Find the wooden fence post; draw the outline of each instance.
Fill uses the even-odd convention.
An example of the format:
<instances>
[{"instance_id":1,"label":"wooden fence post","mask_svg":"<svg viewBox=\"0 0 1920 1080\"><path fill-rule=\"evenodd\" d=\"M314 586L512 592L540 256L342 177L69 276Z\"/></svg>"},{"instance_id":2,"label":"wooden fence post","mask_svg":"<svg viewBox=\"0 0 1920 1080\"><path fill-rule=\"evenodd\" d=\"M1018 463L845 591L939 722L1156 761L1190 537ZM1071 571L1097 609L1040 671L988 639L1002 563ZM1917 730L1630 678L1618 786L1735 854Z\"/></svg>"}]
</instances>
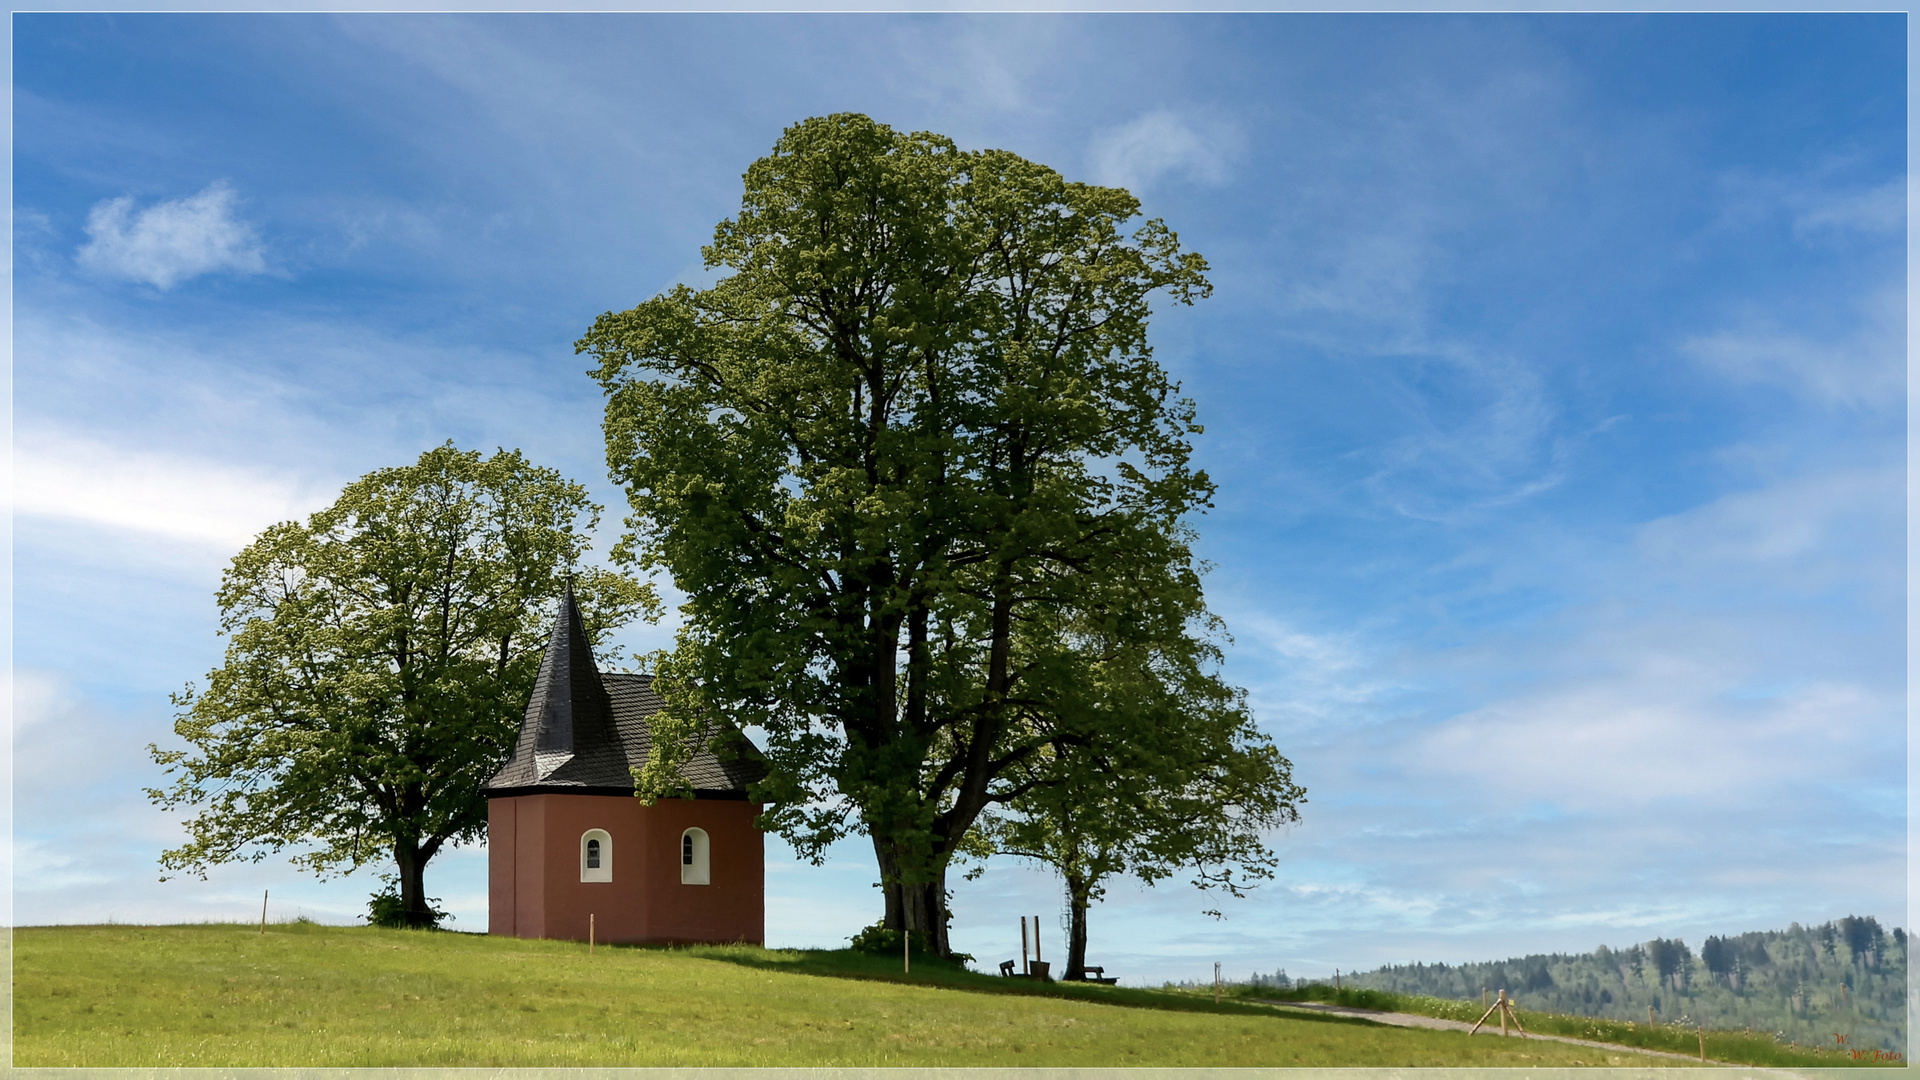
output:
<instances>
[{"instance_id":1,"label":"wooden fence post","mask_svg":"<svg viewBox=\"0 0 1920 1080\"><path fill-rule=\"evenodd\" d=\"M267 901L270 890L263 890L263 898L261 920L260 932L263 936L266 928L267 908Z\"/></svg>"}]
</instances>

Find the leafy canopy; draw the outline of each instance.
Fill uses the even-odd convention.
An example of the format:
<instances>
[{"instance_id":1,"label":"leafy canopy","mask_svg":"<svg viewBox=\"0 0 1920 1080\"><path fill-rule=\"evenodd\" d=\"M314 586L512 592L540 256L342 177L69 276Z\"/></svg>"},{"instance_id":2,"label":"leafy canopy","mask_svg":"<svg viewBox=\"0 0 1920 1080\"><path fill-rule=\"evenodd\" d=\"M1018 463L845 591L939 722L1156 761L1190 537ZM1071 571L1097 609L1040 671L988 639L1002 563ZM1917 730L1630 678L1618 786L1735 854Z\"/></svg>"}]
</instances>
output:
<instances>
[{"instance_id":1,"label":"leafy canopy","mask_svg":"<svg viewBox=\"0 0 1920 1080\"><path fill-rule=\"evenodd\" d=\"M174 781L147 794L165 809L190 808L187 843L162 854L163 869L204 875L209 867L296 848L293 863L325 875L391 856L398 864L402 902L415 918L431 922L420 879L424 864L445 844L478 840L487 820L480 786L506 757L535 677L551 603L586 550L599 512L581 487L506 450L487 459L449 444L428 451L413 465L376 471L349 485L334 504L299 522L271 526L231 561L217 596L227 654L202 693L191 686L177 696L176 732L188 749L148 748ZM574 583L591 636L658 608L650 588L621 573L586 569Z\"/></svg>"},{"instance_id":2,"label":"leafy canopy","mask_svg":"<svg viewBox=\"0 0 1920 1080\"><path fill-rule=\"evenodd\" d=\"M1145 333L1154 292L1184 303L1206 295L1205 264L1156 219L1125 233L1139 203L1124 190L1077 184L1006 151L963 151L938 134L897 132L860 115L842 114L797 123L747 172L740 214L719 224L705 261L727 275L707 290L679 287L627 311L602 315L580 342L607 394L608 463L630 497L629 532L616 554L668 572L686 596L683 631L657 682L669 704L655 729L691 738L712 713L764 730L773 773L760 789L772 824L810 855L856 827L873 836L895 929L898 882L929 883L924 918L938 919L945 860L986 805L1014 796L1005 779L1050 737L1030 722L1072 672L1040 655L1015 655L1015 630L1105 581L1135 579L1173 595L1190 587L1180 516L1207 503L1211 483L1187 464L1194 412L1152 357ZM641 781L650 792L670 792L679 740L662 737Z\"/></svg>"}]
</instances>

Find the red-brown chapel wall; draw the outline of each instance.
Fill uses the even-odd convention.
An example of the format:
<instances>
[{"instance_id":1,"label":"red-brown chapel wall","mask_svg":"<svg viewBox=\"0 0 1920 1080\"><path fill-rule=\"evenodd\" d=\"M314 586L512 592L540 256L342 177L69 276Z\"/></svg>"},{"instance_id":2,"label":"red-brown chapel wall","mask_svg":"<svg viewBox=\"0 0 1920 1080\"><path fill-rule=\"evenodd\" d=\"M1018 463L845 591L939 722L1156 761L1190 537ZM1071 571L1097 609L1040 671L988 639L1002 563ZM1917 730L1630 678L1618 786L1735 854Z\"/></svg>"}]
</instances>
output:
<instances>
[{"instance_id":1,"label":"red-brown chapel wall","mask_svg":"<svg viewBox=\"0 0 1920 1080\"><path fill-rule=\"evenodd\" d=\"M489 932L506 936L587 940L590 914L599 941L638 943L764 941L764 839L753 823L760 806L740 800L664 799L648 808L633 797L544 793L489 800ZM680 837L689 826L702 828L709 834L710 884L701 886L680 883ZM595 827L609 833L611 882L580 881L581 835Z\"/></svg>"}]
</instances>

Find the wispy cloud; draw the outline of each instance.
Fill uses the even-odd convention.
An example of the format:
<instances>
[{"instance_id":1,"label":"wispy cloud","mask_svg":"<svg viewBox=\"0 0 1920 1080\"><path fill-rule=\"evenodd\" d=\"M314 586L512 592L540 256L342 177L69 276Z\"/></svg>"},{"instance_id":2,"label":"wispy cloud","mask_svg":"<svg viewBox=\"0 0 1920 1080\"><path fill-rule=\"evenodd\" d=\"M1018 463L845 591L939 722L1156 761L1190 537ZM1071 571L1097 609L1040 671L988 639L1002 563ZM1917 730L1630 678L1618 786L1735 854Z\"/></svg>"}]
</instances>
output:
<instances>
[{"instance_id":1,"label":"wispy cloud","mask_svg":"<svg viewBox=\"0 0 1920 1080\"><path fill-rule=\"evenodd\" d=\"M1007 33L1005 22L957 16L904 22L890 27L885 40L890 48L876 56L883 75L901 91L944 112L1006 112L1048 108L1047 94L1036 94L1035 81L1057 68L1056 45L1064 35L1072 35L1067 22L1059 16L1022 15L1019 33Z\"/></svg>"},{"instance_id":2,"label":"wispy cloud","mask_svg":"<svg viewBox=\"0 0 1920 1080\"><path fill-rule=\"evenodd\" d=\"M136 212L130 195L103 201L93 206L85 229L90 239L75 255L79 265L102 274L147 283L164 290L189 279L211 273L261 274L267 271L264 253L253 226L236 216L238 196L228 183L218 180L197 194L177 200L163 201Z\"/></svg>"},{"instance_id":3,"label":"wispy cloud","mask_svg":"<svg viewBox=\"0 0 1920 1080\"><path fill-rule=\"evenodd\" d=\"M1230 166L1240 150L1241 138L1234 126L1221 121L1198 122L1170 110L1158 108L1126 124L1100 132L1093 137L1089 150L1093 175L1098 183L1127 188L1137 193L1154 187L1167 179L1215 186L1227 180Z\"/></svg>"},{"instance_id":4,"label":"wispy cloud","mask_svg":"<svg viewBox=\"0 0 1920 1080\"><path fill-rule=\"evenodd\" d=\"M42 430L23 436L16 449L14 509L18 515L76 522L236 550L246 545L259 530L276 522L301 516L325 503L324 490L271 473L230 464L116 447L107 443Z\"/></svg>"},{"instance_id":5,"label":"wispy cloud","mask_svg":"<svg viewBox=\"0 0 1920 1080\"><path fill-rule=\"evenodd\" d=\"M1775 313L1755 311L1728 328L1683 339L1679 351L1736 383L1771 385L1805 395L1823 405L1878 410L1897 408L1904 402L1906 293L1902 283L1882 288L1856 302L1847 324L1828 334L1783 322Z\"/></svg>"},{"instance_id":6,"label":"wispy cloud","mask_svg":"<svg viewBox=\"0 0 1920 1080\"><path fill-rule=\"evenodd\" d=\"M1906 219L1907 185L1905 177L1897 177L1877 186L1834 192L1823 192L1800 201L1793 225L1796 235L1805 236L1827 230L1850 231L1882 235L1898 234L1904 227Z\"/></svg>"},{"instance_id":7,"label":"wispy cloud","mask_svg":"<svg viewBox=\"0 0 1920 1080\"><path fill-rule=\"evenodd\" d=\"M1904 175L1867 179L1859 175L1863 162L1849 155L1832 155L1805 169L1776 171L1730 170L1717 178L1719 209L1716 226L1739 231L1760 223L1785 224L1795 240L1808 245L1846 241L1896 241L1904 234L1908 183Z\"/></svg>"}]
</instances>

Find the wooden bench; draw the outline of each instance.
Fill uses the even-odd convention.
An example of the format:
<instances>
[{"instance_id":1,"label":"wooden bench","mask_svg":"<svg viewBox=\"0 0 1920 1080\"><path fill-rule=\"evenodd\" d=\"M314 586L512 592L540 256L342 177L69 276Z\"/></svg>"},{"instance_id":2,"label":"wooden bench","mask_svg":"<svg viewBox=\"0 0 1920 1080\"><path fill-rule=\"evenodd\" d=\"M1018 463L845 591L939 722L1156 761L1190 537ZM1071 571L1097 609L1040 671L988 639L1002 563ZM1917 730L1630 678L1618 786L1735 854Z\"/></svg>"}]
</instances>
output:
<instances>
[{"instance_id":1,"label":"wooden bench","mask_svg":"<svg viewBox=\"0 0 1920 1080\"><path fill-rule=\"evenodd\" d=\"M1013 976L1016 965L1016 961L1010 960L1001 963L999 966L1000 974L1005 977L1009 977Z\"/></svg>"},{"instance_id":2,"label":"wooden bench","mask_svg":"<svg viewBox=\"0 0 1920 1080\"><path fill-rule=\"evenodd\" d=\"M1104 966L1087 966L1083 968L1087 981L1105 985L1115 985L1118 981L1117 977L1104 977Z\"/></svg>"}]
</instances>

